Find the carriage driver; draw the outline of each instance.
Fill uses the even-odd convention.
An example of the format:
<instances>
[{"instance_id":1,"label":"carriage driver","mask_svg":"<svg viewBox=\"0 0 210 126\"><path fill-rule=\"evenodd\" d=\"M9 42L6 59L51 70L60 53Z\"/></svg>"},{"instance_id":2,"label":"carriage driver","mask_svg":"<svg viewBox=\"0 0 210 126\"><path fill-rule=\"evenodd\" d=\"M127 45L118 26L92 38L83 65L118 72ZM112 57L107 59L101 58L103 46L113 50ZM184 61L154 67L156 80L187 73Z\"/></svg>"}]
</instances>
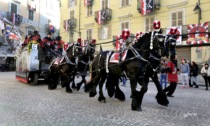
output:
<instances>
[{"instance_id":1,"label":"carriage driver","mask_svg":"<svg viewBox=\"0 0 210 126\"><path fill-rule=\"evenodd\" d=\"M52 46L53 46L54 51L60 54L61 56L62 54L64 43L64 41L60 40L63 38L61 36L57 36L55 39L55 40Z\"/></svg>"},{"instance_id":2,"label":"carriage driver","mask_svg":"<svg viewBox=\"0 0 210 126\"><path fill-rule=\"evenodd\" d=\"M49 48L52 48L53 42L52 38L51 37L51 33L49 32L46 37L43 38L42 43L43 52L47 55L50 55L51 49Z\"/></svg>"}]
</instances>

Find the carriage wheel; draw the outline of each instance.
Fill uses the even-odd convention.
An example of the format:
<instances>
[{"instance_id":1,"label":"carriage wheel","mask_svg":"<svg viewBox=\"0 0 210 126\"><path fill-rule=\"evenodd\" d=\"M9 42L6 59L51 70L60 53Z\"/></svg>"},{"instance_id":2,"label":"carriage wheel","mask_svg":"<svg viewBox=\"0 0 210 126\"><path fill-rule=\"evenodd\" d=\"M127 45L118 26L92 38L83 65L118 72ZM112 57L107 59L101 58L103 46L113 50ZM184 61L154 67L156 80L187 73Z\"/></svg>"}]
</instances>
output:
<instances>
[{"instance_id":1,"label":"carriage wheel","mask_svg":"<svg viewBox=\"0 0 210 126\"><path fill-rule=\"evenodd\" d=\"M37 85L38 81L38 74L37 73L33 73L31 77L30 84L33 85Z\"/></svg>"}]
</instances>

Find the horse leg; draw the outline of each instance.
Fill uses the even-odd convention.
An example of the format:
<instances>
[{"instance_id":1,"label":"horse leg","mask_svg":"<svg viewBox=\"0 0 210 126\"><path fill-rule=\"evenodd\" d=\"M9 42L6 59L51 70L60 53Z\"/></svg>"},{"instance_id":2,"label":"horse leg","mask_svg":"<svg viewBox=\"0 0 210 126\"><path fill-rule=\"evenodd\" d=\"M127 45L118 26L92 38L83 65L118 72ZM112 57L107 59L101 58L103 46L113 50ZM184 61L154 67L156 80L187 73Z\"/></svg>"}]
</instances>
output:
<instances>
[{"instance_id":1,"label":"horse leg","mask_svg":"<svg viewBox=\"0 0 210 126\"><path fill-rule=\"evenodd\" d=\"M64 82L66 86L66 92L68 93L72 93L73 92L71 88L70 87L70 83L72 78L68 77L70 78L67 77L65 82Z\"/></svg>"},{"instance_id":2,"label":"horse leg","mask_svg":"<svg viewBox=\"0 0 210 126\"><path fill-rule=\"evenodd\" d=\"M116 91L115 92L115 98L120 99L118 100L124 101L125 99L125 95L124 94L119 87L119 78L115 80L118 82L115 82Z\"/></svg>"},{"instance_id":3,"label":"horse leg","mask_svg":"<svg viewBox=\"0 0 210 126\"><path fill-rule=\"evenodd\" d=\"M107 75L103 75L99 83L99 94L98 101L104 101L104 103L106 103L106 99L103 94L103 85L106 79Z\"/></svg>"},{"instance_id":4,"label":"horse leg","mask_svg":"<svg viewBox=\"0 0 210 126\"><path fill-rule=\"evenodd\" d=\"M155 74L151 77L156 86L158 92L157 93L156 97L157 101L160 105L166 106L170 103L169 102L167 98L166 94L162 89L158 79L157 74Z\"/></svg>"},{"instance_id":5,"label":"horse leg","mask_svg":"<svg viewBox=\"0 0 210 126\"><path fill-rule=\"evenodd\" d=\"M85 78L86 75L81 75L82 78L81 83L80 81L77 85L77 90L78 92L81 86L84 82Z\"/></svg>"},{"instance_id":6,"label":"horse leg","mask_svg":"<svg viewBox=\"0 0 210 126\"><path fill-rule=\"evenodd\" d=\"M72 89L76 89L77 88L75 84L75 74L73 75L72 86L71 85Z\"/></svg>"},{"instance_id":7,"label":"horse leg","mask_svg":"<svg viewBox=\"0 0 210 126\"><path fill-rule=\"evenodd\" d=\"M99 82L101 77L100 73L96 75L93 79L91 83L92 84L89 84L90 89L89 93L89 97L94 97L97 93L96 88ZM90 87L90 85L91 85L91 86Z\"/></svg>"}]
</instances>

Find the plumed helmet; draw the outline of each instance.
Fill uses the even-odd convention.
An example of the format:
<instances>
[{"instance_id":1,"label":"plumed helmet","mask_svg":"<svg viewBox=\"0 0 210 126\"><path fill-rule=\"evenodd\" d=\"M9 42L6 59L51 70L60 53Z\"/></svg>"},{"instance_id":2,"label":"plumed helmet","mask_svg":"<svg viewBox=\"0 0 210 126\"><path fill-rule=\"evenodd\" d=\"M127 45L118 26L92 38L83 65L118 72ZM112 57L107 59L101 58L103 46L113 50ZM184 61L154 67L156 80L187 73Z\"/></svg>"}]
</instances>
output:
<instances>
[{"instance_id":1,"label":"plumed helmet","mask_svg":"<svg viewBox=\"0 0 210 126\"><path fill-rule=\"evenodd\" d=\"M79 37L77 41L79 43L81 43L81 38Z\"/></svg>"},{"instance_id":2,"label":"plumed helmet","mask_svg":"<svg viewBox=\"0 0 210 126\"><path fill-rule=\"evenodd\" d=\"M61 36L57 36L56 39L58 41L59 41L63 38Z\"/></svg>"},{"instance_id":3,"label":"plumed helmet","mask_svg":"<svg viewBox=\"0 0 210 126\"><path fill-rule=\"evenodd\" d=\"M47 35L51 35L51 31L50 33L49 31Z\"/></svg>"},{"instance_id":4,"label":"plumed helmet","mask_svg":"<svg viewBox=\"0 0 210 126\"><path fill-rule=\"evenodd\" d=\"M33 34L37 35L38 33L39 32L35 30L33 33Z\"/></svg>"}]
</instances>

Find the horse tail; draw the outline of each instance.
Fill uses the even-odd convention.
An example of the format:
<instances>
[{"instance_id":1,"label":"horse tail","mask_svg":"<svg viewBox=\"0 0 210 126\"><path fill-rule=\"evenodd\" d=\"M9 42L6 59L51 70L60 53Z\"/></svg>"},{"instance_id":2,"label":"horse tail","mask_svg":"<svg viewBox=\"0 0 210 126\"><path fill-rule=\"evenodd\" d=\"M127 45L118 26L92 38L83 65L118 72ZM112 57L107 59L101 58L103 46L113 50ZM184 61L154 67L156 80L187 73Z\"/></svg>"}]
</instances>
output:
<instances>
[{"instance_id":1,"label":"horse tail","mask_svg":"<svg viewBox=\"0 0 210 126\"><path fill-rule=\"evenodd\" d=\"M115 89L116 91L115 86L113 83L114 77L113 79L114 76L110 74L108 74L106 83L106 87L109 97L113 97L114 93L115 95Z\"/></svg>"},{"instance_id":2,"label":"horse tail","mask_svg":"<svg viewBox=\"0 0 210 126\"><path fill-rule=\"evenodd\" d=\"M89 80L86 82L87 86L90 82L91 84L92 78L92 63L90 63L89 68L90 76Z\"/></svg>"}]
</instances>

